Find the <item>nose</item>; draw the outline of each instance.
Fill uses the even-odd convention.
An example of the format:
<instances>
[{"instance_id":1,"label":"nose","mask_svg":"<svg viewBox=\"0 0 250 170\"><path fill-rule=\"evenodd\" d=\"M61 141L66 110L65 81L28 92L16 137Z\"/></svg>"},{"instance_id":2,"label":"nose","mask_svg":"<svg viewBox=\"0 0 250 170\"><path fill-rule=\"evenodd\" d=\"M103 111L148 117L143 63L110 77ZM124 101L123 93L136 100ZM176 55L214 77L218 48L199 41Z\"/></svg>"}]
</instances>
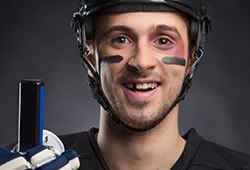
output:
<instances>
[{"instance_id":1,"label":"nose","mask_svg":"<svg viewBox=\"0 0 250 170\"><path fill-rule=\"evenodd\" d=\"M142 73L151 70L155 68L157 62L155 57L153 55L153 51L151 51L150 47L145 43L137 43L137 44L133 52L133 54L131 57L128 62L128 66L129 70L139 73Z\"/></svg>"}]
</instances>

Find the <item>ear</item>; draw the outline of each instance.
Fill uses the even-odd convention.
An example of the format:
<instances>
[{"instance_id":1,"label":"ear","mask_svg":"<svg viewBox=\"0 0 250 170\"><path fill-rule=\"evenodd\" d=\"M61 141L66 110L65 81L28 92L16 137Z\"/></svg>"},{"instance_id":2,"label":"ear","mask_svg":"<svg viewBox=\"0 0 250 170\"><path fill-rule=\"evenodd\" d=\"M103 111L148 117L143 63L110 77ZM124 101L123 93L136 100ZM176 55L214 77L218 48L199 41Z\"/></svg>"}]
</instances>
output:
<instances>
[{"instance_id":1,"label":"ear","mask_svg":"<svg viewBox=\"0 0 250 170\"><path fill-rule=\"evenodd\" d=\"M193 47L190 52L188 61L187 66L187 68L188 72L191 68L196 59L195 58L196 53L195 55L196 51L196 47Z\"/></svg>"},{"instance_id":2,"label":"ear","mask_svg":"<svg viewBox=\"0 0 250 170\"><path fill-rule=\"evenodd\" d=\"M93 43L89 40L90 41L87 41L86 49L87 48L86 56L85 56L96 69L97 69L96 62L95 52ZM87 71L89 76L93 77L93 74L92 73L86 64L84 64L84 67Z\"/></svg>"},{"instance_id":3,"label":"ear","mask_svg":"<svg viewBox=\"0 0 250 170\"><path fill-rule=\"evenodd\" d=\"M88 40L87 43L86 47L87 49L87 56L86 54L87 59L91 62L92 65L96 67L96 63L95 54L94 45L91 40Z\"/></svg>"}]
</instances>

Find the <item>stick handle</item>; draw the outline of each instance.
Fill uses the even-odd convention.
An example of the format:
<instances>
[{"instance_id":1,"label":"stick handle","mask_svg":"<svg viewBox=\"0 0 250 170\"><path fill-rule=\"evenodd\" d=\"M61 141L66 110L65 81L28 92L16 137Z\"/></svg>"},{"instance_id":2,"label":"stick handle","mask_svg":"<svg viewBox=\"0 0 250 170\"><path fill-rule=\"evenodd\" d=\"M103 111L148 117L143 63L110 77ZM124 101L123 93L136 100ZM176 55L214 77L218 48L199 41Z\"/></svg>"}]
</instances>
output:
<instances>
[{"instance_id":1,"label":"stick handle","mask_svg":"<svg viewBox=\"0 0 250 170\"><path fill-rule=\"evenodd\" d=\"M43 122L44 100L44 84L42 80L36 79L30 79L25 80L22 80L19 84L19 108L18 129L18 151L24 152L28 149L29 149L38 145L42 145L42 139L43 133L42 135L43 127Z\"/></svg>"}]
</instances>

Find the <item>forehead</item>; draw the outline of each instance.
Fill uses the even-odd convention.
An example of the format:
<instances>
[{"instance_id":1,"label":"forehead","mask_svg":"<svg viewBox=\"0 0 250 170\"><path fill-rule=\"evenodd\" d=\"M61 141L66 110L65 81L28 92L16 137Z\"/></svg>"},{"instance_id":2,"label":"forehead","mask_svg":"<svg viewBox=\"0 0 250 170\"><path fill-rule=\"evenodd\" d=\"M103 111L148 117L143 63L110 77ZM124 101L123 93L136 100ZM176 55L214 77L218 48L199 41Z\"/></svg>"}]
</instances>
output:
<instances>
[{"instance_id":1,"label":"forehead","mask_svg":"<svg viewBox=\"0 0 250 170\"><path fill-rule=\"evenodd\" d=\"M146 32L153 29L153 28L157 28L158 25L165 25L174 28L179 32L182 33L186 33L187 31L187 22L185 18L180 14L176 12L129 12L125 13L110 13L98 16L96 22L97 20L97 26L96 30L96 34L105 32L108 30L112 27L117 26L124 26L128 27L132 29L136 32Z\"/></svg>"}]
</instances>

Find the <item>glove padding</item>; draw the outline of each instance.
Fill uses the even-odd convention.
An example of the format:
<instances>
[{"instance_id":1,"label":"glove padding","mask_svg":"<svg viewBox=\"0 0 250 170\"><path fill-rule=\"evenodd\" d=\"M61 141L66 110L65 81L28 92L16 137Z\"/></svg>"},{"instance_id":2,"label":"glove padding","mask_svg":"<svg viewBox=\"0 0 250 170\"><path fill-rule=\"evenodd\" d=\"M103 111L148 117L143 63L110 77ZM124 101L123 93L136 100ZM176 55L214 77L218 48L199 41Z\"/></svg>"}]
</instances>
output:
<instances>
[{"instance_id":1,"label":"glove padding","mask_svg":"<svg viewBox=\"0 0 250 170\"><path fill-rule=\"evenodd\" d=\"M45 145L41 145L28 150L27 151L26 153L14 152L12 152L2 147L0 147L0 170L34 170L32 169L41 170L75 170L79 168L80 167L80 163L78 158L78 154L74 151L72 150L68 150L64 152L60 155L56 154L57 153L54 149L53 147L43 146Z\"/></svg>"}]
</instances>

